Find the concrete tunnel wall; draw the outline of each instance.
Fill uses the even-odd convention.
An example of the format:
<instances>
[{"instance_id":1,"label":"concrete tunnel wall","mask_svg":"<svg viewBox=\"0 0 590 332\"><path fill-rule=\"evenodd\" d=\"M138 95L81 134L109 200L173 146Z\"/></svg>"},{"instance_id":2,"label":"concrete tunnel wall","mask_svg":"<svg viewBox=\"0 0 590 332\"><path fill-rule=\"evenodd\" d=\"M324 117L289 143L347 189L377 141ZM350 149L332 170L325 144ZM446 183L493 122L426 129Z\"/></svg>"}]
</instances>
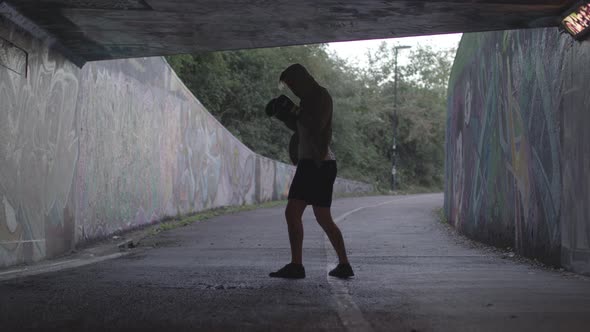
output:
<instances>
[{"instance_id":1,"label":"concrete tunnel wall","mask_svg":"<svg viewBox=\"0 0 590 332\"><path fill-rule=\"evenodd\" d=\"M0 267L35 261L65 253L80 243L154 222L165 217L221 206L247 204L286 198L294 167L255 154L229 133L199 102L178 78L163 58L145 58L90 63L80 69L36 39L0 18L0 46L3 63L0 67ZM28 73L26 77L7 68L11 60L8 41L28 52ZM338 178L335 187L335 193L365 192L373 190L370 185Z\"/></svg>"},{"instance_id":2,"label":"concrete tunnel wall","mask_svg":"<svg viewBox=\"0 0 590 332\"><path fill-rule=\"evenodd\" d=\"M445 208L448 219L462 232L475 239L501 246L511 246L518 253L579 272L590 273L590 151L590 123L590 41L576 42L568 35L559 33L557 28L512 31L465 34L461 42L453 68L449 86L448 106Z\"/></svg>"}]
</instances>

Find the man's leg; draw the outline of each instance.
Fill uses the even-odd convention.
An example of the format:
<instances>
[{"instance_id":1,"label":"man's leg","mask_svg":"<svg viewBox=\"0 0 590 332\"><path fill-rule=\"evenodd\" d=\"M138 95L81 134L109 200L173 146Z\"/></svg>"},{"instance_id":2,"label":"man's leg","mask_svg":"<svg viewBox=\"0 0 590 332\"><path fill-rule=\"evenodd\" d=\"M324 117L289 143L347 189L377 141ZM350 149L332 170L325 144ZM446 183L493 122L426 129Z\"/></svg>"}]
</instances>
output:
<instances>
[{"instance_id":1,"label":"man's leg","mask_svg":"<svg viewBox=\"0 0 590 332\"><path fill-rule=\"evenodd\" d=\"M302 216L306 207L306 201L294 199L289 199L285 212L286 221L287 221L291 252L292 258L290 263L298 264L302 264L302 248L304 233L302 222Z\"/></svg>"},{"instance_id":2,"label":"man's leg","mask_svg":"<svg viewBox=\"0 0 590 332\"><path fill-rule=\"evenodd\" d=\"M329 207L321 207L313 206L314 213L318 222L327 235L339 258L339 263L336 268L335 268L329 272L330 276L341 278L348 278L354 276L354 273L348 261L342 234L338 227L333 220L331 214Z\"/></svg>"},{"instance_id":3,"label":"man's leg","mask_svg":"<svg viewBox=\"0 0 590 332\"><path fill-rule=\"evenodd\" d=\"M331 243L337 254L339 259L339 263L344 264L349 264L345 248L343 237L341 232L338 227L332 219L331 212L329 207L322 207L314 206L313 210L317 221L327 235Z\"/></svg>"},{"instance_id":4,"label":"man's leg","mask_svg":"<svg viewBox=\"0 0 590 332\"><path fill-rule=\"evenodd\" d=\"M292 258L290 263L277 271L269 274L270 277L296 279L305 278L305 270L302 264L302 252L303 234L302 215L306 207L305 200L289 199L285 211L285 215L287 222Z\"/></svg>"}]
</instances>

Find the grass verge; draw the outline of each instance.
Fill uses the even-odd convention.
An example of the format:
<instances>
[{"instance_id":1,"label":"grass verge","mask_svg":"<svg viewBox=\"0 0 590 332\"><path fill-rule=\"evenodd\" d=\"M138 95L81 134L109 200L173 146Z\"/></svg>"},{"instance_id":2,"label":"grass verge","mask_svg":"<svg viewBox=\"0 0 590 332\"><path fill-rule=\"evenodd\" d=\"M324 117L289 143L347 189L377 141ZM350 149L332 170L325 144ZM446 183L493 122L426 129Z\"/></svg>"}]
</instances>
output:
<instances>
[{"instance_id":1,"label":"grass verge","mask_svg":"<svg viewBox=\"0 0 590 332\"><path fill-rule=\"evenodd\" d=\"M436 208L433 212L437 218L439 222L446 224L448 224L448 220L445 212L443 207L439 207L441 208Z\"/></svg>"},{"instance_id":2,"label":"grass verge","mask_svg":"<svg viewBox=\"0 0 590 332\"><path fill-rule=\"evenodd\" d=\"M159 224L155 226L149 231L148 235L154 235L164 231L171 230L176 228L188 226L196 222L202 221L223 215L227 215L239 212L247 211L264 208L268 208L285 205L287 201L285 200L281 200L249 205L231 206L220 207L201 211L184 215L165 219Z\"/></svg>"}]
</instances>

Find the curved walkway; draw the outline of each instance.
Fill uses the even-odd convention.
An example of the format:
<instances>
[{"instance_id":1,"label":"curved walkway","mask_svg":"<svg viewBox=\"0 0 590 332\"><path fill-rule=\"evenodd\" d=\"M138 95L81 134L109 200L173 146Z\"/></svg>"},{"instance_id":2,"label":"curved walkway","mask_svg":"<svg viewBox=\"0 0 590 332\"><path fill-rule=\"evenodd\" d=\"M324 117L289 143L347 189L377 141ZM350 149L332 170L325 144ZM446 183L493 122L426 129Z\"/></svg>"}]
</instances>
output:
<instances>
[{"instance_id":1,"label":"curved walkway","mask_svg":"<svg viewBox=\"0 0 590 332\"><path fill-rule=\"evenodd\" d=\"M334 215L342 228L356 277L347 281L327 278L326 272L336 260L309 208L304 217L305 230L304 253L307 279L293 281L267 278L268 273L286 263L290 256L282 207L238 213L162 233L145 241L129 255L81 267L0 282L0 323L4 331L31 330L119 330L138 329L153 331L237 330L266 331L285 330L418 331L586 331L590 323L590 281L586 278L519 263L455 235L436 220L433 211L442 205L442 194L427 195L370 197L341 199L334 201Z\"/></svg>"}]
</instances>

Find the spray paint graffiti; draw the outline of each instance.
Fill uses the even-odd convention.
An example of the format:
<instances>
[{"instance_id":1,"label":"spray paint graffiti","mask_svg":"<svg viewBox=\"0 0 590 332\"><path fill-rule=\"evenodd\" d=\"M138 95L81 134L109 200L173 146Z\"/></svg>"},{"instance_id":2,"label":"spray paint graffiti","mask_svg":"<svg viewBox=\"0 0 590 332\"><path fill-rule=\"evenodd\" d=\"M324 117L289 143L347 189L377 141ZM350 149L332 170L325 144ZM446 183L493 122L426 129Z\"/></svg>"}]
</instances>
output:
<instances>
[{"instance_id":1,"label":"spray paint graffiti","mask_svg":"<svg viewBox=\"0 0 590 332\"><path fill-rule=\"evenodd\" d=\"M550 263L559 264L562 244L561 229L565 221L561 218L563 192L561 154L563 143L560 138L559 116L571 110L563 108L564 92L574 87L567 83L568 72L563 70L565 64L573 60L567 56L575 48L587 48L587 45L574 45L567 36L560 35L557 29L534 29L530 30L465 34L461 43L451 77L448 104L449 109L447 137L446 190L445 206L448 217L461 231L474 238L502 246L511 246L524 255L540 258ZM578 106L588 108L588 100L578 99ZM579 146L581 142L570 142ZM586 95L589 87L584 86Z\"/></svg>"},{"instance_id":2,"label":"spray paint graffiti","mask_svg":"<svg viewBox=\"0 0 590 332\"><path fill-rule=\"evenodd\" d=\"M26 78L0 66L0 267L38 260L68 251L76 244L154 222L168 216L228 205L248 204L286 198L295 167L271 160L255 154L233 136L199 103L162 58L146 58L89 63L81 70L25 33L0 21L0 35L30 53L30 75ZM362 192L372 190L371 186L338 178L334 192Z\"/></svg>"},{"instance_id":3,"label":"spray paint graffiti","mask_svg":"<svg viewBox=\"0 0 590 332\"><path fill-rule=\"evenodd\" d=\"M590 133L588 129L590 125L590 93L587 82L590 75L590 67L587 62L590 57L590 42L574 43L565 56L563 68L563 90L559 123L561 128L561 163L562 169L561 228L562 264L570 269L590 275L590 177L588 173L590 166Z\"/></svg>"},{"instance_id":4,"label":"spray paint graffiti","mask_svg":"<svg viewBox=\"0 0 590 332\"><path fill-rule=\"evenodd\" d=\"M16 264L23 260L30 261L65 251L74 240L70 232L72 219L71 210L66 207L70 199L70 194L77 155L77 139L74 126L76 99L78 91L78 80L75 67L58 55L49 54L40 42L26 37L21 33L0 23L0 35L20 48L29 50L30 69L27 77L0 66L0 255L0 265Z\"/></svg>"},{"instance_id":5,"label":"spray paint graffiti","mask_svg":"<svg viewBox=\"0 0 590 332\"><path fill-rule=\"evenodd\" d=\"M165 216L186 213L219 206L249 204L274 199L285 198L294 168L254 154L216 121L180 82L169 66L160 58L96 62L85 67L80 74L81 93L78 99L78 128L80 132L80 154L77 167L76 214L78 241L102 236L155 221ZM347 184L340 190L352 191L369 189L366 185L340 181Z\"/></svg>"}]
</instances>

